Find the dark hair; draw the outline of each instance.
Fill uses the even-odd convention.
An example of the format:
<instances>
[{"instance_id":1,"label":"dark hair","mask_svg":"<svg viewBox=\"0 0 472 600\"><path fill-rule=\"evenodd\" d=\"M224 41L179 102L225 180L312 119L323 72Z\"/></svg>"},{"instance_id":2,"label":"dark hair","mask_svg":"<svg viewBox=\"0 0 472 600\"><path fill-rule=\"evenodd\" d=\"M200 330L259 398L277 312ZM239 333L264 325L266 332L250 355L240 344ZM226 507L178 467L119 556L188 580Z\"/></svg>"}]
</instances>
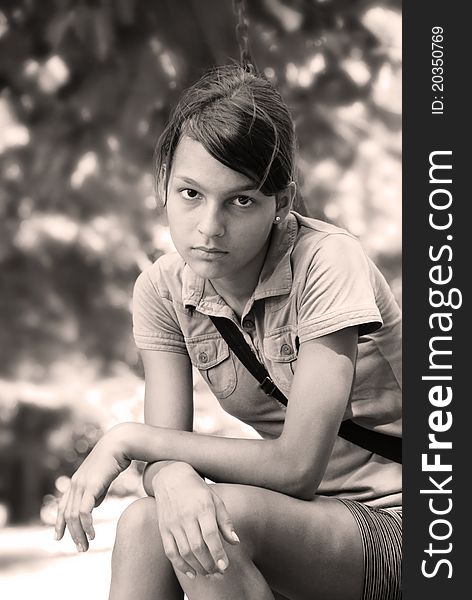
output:
<instances>
[{"instance_id":1,"label":"dark hair","mask_svg":"<svg viewBox=\"0 0 472 600\"><path fill-rule=\"evenodd\" d=\"M183 93L158 141L155 154L157 179L162 178L165 166L165 199L167 195L167 186L175 150L181 137L186 135L202 144L209 154L226 166L247 176L254 181L262 192L269 196L287 187L294 177L294 157L296 145L293 122L286 105L280 95L263 75L243 69L239 64L213 68Z\"/></svg>"}]
</instances>

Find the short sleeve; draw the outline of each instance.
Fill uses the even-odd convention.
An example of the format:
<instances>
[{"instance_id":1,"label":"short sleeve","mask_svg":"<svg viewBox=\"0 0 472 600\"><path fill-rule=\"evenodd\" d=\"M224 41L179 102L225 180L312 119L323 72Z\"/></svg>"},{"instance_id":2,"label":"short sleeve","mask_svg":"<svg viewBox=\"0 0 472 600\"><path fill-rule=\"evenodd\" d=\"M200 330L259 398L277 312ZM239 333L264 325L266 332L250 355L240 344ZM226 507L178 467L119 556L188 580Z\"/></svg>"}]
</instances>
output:
<instances>
[{"instance_id":1,"label":"short sleeve","mask_svg":"<svg viewBox=\"0 0 472 600\"><path fill-rule=\"evenodd\" d=\"M171 301L161 296L151 279L147 270L139 275L135 283L133 295L133 332L136 345L139 349L148 350L159 350L187 354L184 338L176 318L172 316L173 310Z\"/></svg>"},{"instance_id":2,"label":"short sleeve","mask_svg":"<svg viewBox=\"0 0 472 600\"><path fill-rule=\"evenodd\" d=\"M307 275L304 288L301 292L298 319L298 333L300 342L326 335L350 326L359 326L359 335L371 333L381 327L382 319L376 303L371 274L371 265L360 244L355 238L345 234L326 235L316 248Z\"/></svg>"}]
</instances>

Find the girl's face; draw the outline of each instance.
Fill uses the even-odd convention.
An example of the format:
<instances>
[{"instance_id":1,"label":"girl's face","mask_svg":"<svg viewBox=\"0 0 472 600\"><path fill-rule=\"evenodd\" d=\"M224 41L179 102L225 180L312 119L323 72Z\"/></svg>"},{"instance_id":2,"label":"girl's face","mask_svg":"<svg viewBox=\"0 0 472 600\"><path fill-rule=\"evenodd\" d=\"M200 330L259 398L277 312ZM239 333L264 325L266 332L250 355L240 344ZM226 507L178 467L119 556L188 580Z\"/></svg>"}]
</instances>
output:
<instances>
[{"instance_id":1,"label":"girl's face","mask_svg":"<svg viewBox=\"0 0 472 600\"><path fill-rule=\"evenodd\" d=\"M255 287L264 261L270 234L276 214L276 197L264 195L248 177L225 166L212 157L202 144L184 135L176 148L168 184L167 211L171 235L177 251L194 272L206 279L215 280L237 292L246 290L249 284Z\"/></svg>"}]
</instances>

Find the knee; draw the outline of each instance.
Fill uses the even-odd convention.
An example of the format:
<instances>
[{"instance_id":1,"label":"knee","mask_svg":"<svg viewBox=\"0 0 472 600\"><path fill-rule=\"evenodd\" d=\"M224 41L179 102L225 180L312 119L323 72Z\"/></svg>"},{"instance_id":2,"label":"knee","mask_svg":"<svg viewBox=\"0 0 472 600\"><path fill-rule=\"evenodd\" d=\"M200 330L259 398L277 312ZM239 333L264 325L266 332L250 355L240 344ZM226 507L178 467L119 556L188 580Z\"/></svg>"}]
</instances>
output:
<instances>
[{"instance_id":1,"label":"knee","mask_svg":"<svg viewBox=\"0 0 472 600\"><path fill-rule=\"evenodd\" d=\"M146 497L135 501L126 508L120 517L117 524L116 541L118 544L121 540L125 540L129 544L132 539L142 540L145 535L151 533L154 535L158 532L156 503L154 498Z\"/></svg>"},{"instance_id":2,"label":"knee","mask_svg":"<svg viewBox=\"0 0 472 600\"><path fill-rule=\"evenodd\" d=\"M257 495L252 493L252 488L248 486L236 484L222 484L218 483L213 485L214 490L224 503L227 510L230 516L236 532L242 541L245 541L252 549L256 540L263 525L263 516L258 508L258 500Z\"/></svg>"}]
</instances>

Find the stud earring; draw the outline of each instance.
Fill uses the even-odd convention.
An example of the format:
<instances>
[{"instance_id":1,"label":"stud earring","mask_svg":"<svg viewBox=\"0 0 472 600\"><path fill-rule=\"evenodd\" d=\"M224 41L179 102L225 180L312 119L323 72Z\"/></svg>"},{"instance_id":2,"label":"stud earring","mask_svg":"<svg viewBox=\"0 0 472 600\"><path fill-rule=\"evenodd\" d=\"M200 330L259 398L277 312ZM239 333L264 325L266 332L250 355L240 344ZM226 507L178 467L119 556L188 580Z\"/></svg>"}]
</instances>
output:
<instances>
[{"instance_id":1,"label":"stud earring","mask_svg":"<svg viewBox=\"0 0 472 600\"><path fill-rule=\"evenodd\" d=\"M275 224L279 224L281 220L281 217L280 216L276 216L275 219Z\"/></svg>"}]
</instances>

